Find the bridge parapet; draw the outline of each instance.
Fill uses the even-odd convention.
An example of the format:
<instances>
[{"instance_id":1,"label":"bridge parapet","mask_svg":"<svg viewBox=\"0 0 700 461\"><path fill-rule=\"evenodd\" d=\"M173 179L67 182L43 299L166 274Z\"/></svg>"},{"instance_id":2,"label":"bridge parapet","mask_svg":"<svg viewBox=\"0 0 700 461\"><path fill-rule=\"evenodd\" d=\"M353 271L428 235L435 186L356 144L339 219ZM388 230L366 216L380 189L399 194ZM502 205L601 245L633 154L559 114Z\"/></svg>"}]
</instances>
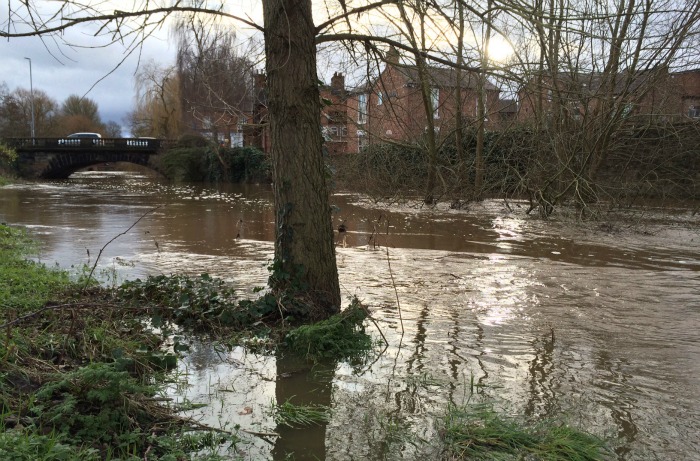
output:
<instances>
[{"instance_id":1,"label":"bridge parapet","mask_svg":"<svg viewBox=\"0 0 700 461\"><path fill-rule=\"evenodd\" d=\"M33 138L29 137L27 138L7 138L3 140L5 144L18 151L31 151L35 150L44 151L59 151L68 150L75 151L76 149L133 151L154 152L172 145L172 141L168 140L153 138Z\"/></svg>"},{"instance_id":2,"label":"bridge parapet","mask_svg":"<svg viewBox=\"0 0 700 461\"><path fill-rule=\"evenodd\" d=\"M18 176L29 179L51 179L66 178L76 170L100 163L128 162L144 166L159 172L159 163L157 159L161 151L173 144L171 141L152 138L10 138L2 141L16 150L18 154L17 165Z\"/></svg>"}]
</instances>

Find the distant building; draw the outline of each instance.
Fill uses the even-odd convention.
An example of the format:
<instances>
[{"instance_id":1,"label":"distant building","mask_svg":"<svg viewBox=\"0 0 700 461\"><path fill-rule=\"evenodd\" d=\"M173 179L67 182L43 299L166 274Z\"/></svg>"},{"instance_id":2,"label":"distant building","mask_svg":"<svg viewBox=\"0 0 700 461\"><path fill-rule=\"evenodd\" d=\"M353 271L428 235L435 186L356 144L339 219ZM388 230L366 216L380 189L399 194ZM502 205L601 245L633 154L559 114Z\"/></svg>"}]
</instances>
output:
<instances>
[{"instance_id":1,"label":"distant building","mask_svg":"<svg viewBox=\"0 0 700 461\"><path fill-rule=\"evenodd\" d=\"M666 67L632 73L622 72L612 75L601 73L560 73L553 75L533 76L521 89L518 95L519 99L518 121L524 122L535 119L538 115L546 117L554 117L559 121L569 120L576 121L598 116L605 103L614 108L620 116L634 123L667 122L700 119L700 70L695 70L673 73L669 73Z\"/></svg>"},{"instance_id":2,"label":"distant building","mask_svg":"<svg viewBox=\"0 0 700 461\"><path fill-rule=\"evenodd\" d=\"M341 154L358 151L357 141L358 137L356 124L352 123L348 115L348 110L356 106L356 101L351 97L351 93L345 88L345 79L343 74L337 72L333 75L330 86L323 86L319 89L322 102L322 106L319 123L324 136L324 145L329 154ZM253 109L248 122L244 128L244 141L246 145L254 146L266 152L270 152L271 142L270 137L266 80L265 74L259 73L254 76L254 98Z\"/></svg>"},{"instance_id":3,"label":"distant building","mask_svg":"<svg viewBox=\"0 0 700 461\"><path fill-rule=\"evenodd\" d=\"M693 69L680 72L675 72L670 75L671 85L676 92L675 94L677 106L677 113L681 114L691 120L700 120L700 69Z\"/></svg>"},{"instance_id":4,"label":"distant building","mask_svg":"<svg viewBox=\"0 0 700 461\"><path fill-rule=\"evenodd\" d=\"M331 79L331 86L322 86L320 90L322 101L321 126L324 134L325 146L329 154L342 154L358 152L359 148L358 135L358 126L352 119L352 114L356 114L358 101L354 94L345 88L345 78L343 74L336 72Z\"/></svg>"},{"instance_id":5,"label":"distant building","mask_svg":"<svg viewBox=\"0 0 700 461\"><path fill-rule=\"evenodd\" d=\"M425 79L421 79L420 70L416 65L406 65L399 63L399 53L393 47L387 54L385 67L379 76L363 90L356 90L357 112L354 118L358 125L358 145L362 147L372 142L393 141L403 141L412 142L422 138L428 126L421 81L427 80L434 130L442 136L446 136L456 125L457 112L461 112L464 121L473 123L478 118L478 94L483 90L485 96L486 122L489 128L496 128L500 119L497 113L499 106L499 89L487 80L480 86L480 76L474 71L462 71L452 68L426 67L425 72Z\"/></svg>"}]
</instances>

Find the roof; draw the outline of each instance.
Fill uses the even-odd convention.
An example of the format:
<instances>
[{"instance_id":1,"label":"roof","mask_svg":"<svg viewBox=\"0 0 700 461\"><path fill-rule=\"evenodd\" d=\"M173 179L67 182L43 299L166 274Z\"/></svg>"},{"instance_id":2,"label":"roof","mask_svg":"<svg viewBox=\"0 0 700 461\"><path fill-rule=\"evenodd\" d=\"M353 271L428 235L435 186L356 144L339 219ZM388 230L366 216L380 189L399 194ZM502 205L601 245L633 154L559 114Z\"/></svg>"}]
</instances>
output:
<instances>
[{"instance_id":1,"label":"roof","mask_svg":"<svg viewBox=\"0 0 700 461\"><path fill-rule=\"evenodd\" d=\"M499 99L497 102L497 108L498 112L505 113L518 113L518 108L517 101L514 99Z\"/></svg>"},{"instance_id":2,"label":"roof","mask_svg":"<svg viewBox=\"0 0 700 461\"><path fill-rule=\"evenodd\" d=\"M602 72L585 73L577 72L558 72L556 75L556 81L559 89L568 92L573 92L577 94L586 94L590 96L597 94L603 86L610 84L610 76ZM660 73L667 76L666 69L652 69L642 70L634 72L624 71L618 73L613 76L613 90L614 94L632 93L649 84L654 84ZM542 84L546 87L551 87L550 81L554 75L544 72ZM537 77L532 77L531 82L536 81Z\"/></svg>"},{"instance_id":3,"label":"roof","mask_svg":"<svg viewBox=\"0 0 700 461\"><path fill-rule=\"evenodd\" d=\"M432 85L442 88L452 88L457 86L458 73L458 69L453 68L433 67L428 67L427 71ZM474 89L478 88L479 78L478 74L472 71L468 71L462 70L459 76L461 81L461 87L464 88ZM417 66L395 66L396 69L406 77L408 83L416 83L420 82L419 72ZM487 80L485 84L485 90L489 91L499 91L499 88Z\"/></svg>"}]
</instances>

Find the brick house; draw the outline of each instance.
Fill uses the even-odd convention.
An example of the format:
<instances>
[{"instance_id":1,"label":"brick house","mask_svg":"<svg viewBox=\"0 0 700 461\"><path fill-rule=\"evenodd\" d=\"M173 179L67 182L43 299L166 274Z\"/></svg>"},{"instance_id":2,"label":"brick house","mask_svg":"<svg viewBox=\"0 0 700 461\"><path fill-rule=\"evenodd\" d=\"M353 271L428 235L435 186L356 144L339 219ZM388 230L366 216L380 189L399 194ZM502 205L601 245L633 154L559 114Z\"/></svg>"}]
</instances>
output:
<instances>
[{"instance_id":1,"label":"brick house","mask_svg":"<svg viewBox=\"0 0 700 461\"><path fill-rule=\"evenodd\" d=\"M694 120L700 120L700 69L694 69L672 73L670 76L670 83L675 92L676 112L689 119Z\"/></svg>"},{"instance_id":2,"label":"brick house","mask_svg":"<svg viewBox=\"0 0 700 461\"><path fill-rule=\"evenodd\" d=\"M421 80L417 66L400 64L398 51L391 49L386 57L386 66L379 76L365 88L354 91L358 109L353 118L358 126L358 146L363 147L369 143L387 141L416 142L423 136L427 127L427 121L421 89ZM476 73L464 71L458 73L456 69L448 68L428 67L427 72L429 81L435 131L440 136L447 136L456 125L455 121L458 109L457 98L457 87L461 89L461 112L467 122L474 122L478 115L477 108L479 89L479 77ZM487 120L487 127L496 128L499 119L496 114L499 108L499 89L487 80L484 85Z\"/></svg>"},{"instance_id":3,"label":"brick house","mask_svg":"<svg viewBox=\"0 0 700 461\"><path fill-rule=\"evenodd\" d=\"M331 154L337 154L354 153L359 151L358 136L358 126L351 117L357 113L358 100L352 92L345 88L345 78L343 74L336 72L331 79L331 86L321 86L320 92L323 103L321 114L321 125L324 135L326 150Z\"/></svg>"},{"instance_id":4,"label":"brick house","mask_svg":"<svg viewBox=\"0 0 700 461\"><path fill-rule=\"evenodd\" d=\"M675 73L669 73L665 67L630 74L624 71L614 76L614 80L602 73L581 74L567 73L560 73L555 76L534 77L522 87L518 94L519 100L518 121L524 122L535 119L539 107L545 116L554 116L561 120L580 120L596 112L603 100L615 101L621 111L621 115L632 122L666 122L700 118L700 70Z\"/></svg>"},{"instance_id":5,"label":"brick house","mask_svg":"<svg viewBox=\"0 0 700 461\"><path fill-rule=\"evenodd\" d=\"M399 64L399 54L393 48L387 55L385 68L375 80L364 87L353 89L346 88L344 75L337 72L332 76L330 85L324 85L319 89L323 104L321 112L320 125L323 130L326 150L333 155L354 153L373 142L417 142L425 133L427 122L417 66ZM428 75L433 106L433 121L436 133L442 137L447 137L456 125L457 103L457 87L461 89L461 109L465 123L476 123L480 77L474 72L458 72L452 68L428 67ZM267 127L267 105L264 74L257 74L254 78L254 99L252 115L246 127L245 144L256 146L267 152L270 145L270 136ZM487 128L495 129L515 119L517 103L513 100L499 101L500 89L486 80L484 87L487 122Z\"/></svg>"},{"instance_id":6,"label":"brick house","mask_svg":"<svg viewBox=\"0 0 700 461\"><path fill-rule=\"evenodd\" d=\"M322 101L321 117L319 122L324 135L325 147L330 154L341 154L358 151L358 142L357 125L350 120L349 112L357 113L357 99L352 97L352 93L345 88L345 78L343 74L336 72L331 79L331 84L322 86L319 90ZM267 106L266 75L258 72L254 77L254 96L253 109L244 128L244 144L254 146L266 152L270 152L271 140L268 124L269 120Z\"/></svg>"}]
</instances>

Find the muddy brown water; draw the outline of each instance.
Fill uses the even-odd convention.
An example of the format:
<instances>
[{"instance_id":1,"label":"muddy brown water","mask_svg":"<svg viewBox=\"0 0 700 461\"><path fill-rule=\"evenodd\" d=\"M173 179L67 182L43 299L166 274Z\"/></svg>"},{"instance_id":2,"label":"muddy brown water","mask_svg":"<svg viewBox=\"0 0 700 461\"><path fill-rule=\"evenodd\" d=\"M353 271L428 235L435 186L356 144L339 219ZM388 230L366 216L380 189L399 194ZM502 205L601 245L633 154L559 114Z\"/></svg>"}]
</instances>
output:
<instances>
[{"instance_id":1,"label":"muddy brown water","mask_svg":"<svg viewBox=\"0 0 700 461\"><path fill-rule=\"evenodd\" d=\"M490 401L505 413L531 419L558 418L608 439L613 449L612 460L698 460L700 454L700 217L678 208L672 216L653 209L639 214L634 225L567 224L564 220L541 221L524 215L524 204L490 200L461 211L373 203L354 192L333 195L335 225L345 222L347 231L336 252L344 297L357 296L370 307L376 322L366 326L377 341L383 333L389 344L361 363L328 364L310 369L306 364L238 348L223 351L198 342L181 362L167 393L177 401L208 404L187 413L214 427L246 430L236 453L246 459L324 459L331 460L440 459L434 424L451 404ZM43 242L41 261L67 268L96 263L104 283L162 273L210 274L230 281L246 297L265 282L273 248L274 220L269 187L173 185L133 173L82 173L66 181L16 184L0 188L0 221L29 228ZM295 431L276 426L270 404L287 402L330 405L332 414L329 423Z\"/></svg>"}]
</instances>

